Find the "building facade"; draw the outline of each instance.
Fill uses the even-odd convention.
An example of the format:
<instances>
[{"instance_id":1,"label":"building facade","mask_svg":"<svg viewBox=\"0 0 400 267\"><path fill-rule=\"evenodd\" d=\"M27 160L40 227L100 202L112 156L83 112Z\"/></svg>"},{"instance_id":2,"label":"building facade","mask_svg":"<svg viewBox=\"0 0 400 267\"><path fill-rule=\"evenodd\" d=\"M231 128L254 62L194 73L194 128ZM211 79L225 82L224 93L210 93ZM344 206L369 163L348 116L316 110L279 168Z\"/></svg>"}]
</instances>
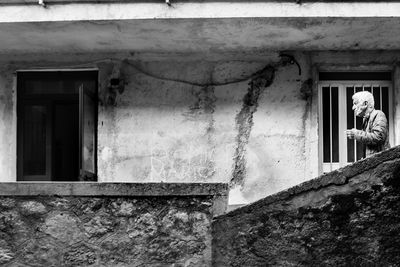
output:
<instances>
[{"instance_id":1,"label":"building facade","mask_svg":"<svg viewBox=\"0 0 400 267\"><path fill-rule=\"evenodd\" d=\"M230 183L230 204L246 204L350 163L362 158L359 144L345 140L344 130L361 124L353 116L351 109L351 94L362 89L373 92L377 107L385 112L389 121L391 146L399 145L399 105L400 81L399 63L400 2L340 2L320 1L297 3L293 1L259 2L182 2L45 0L41 1L3 0L0 4L0 106L2 117L0 121L0 176L2 182L29 181L78 181L155 183L186 182Z\"/></svg>"}]
</instances>

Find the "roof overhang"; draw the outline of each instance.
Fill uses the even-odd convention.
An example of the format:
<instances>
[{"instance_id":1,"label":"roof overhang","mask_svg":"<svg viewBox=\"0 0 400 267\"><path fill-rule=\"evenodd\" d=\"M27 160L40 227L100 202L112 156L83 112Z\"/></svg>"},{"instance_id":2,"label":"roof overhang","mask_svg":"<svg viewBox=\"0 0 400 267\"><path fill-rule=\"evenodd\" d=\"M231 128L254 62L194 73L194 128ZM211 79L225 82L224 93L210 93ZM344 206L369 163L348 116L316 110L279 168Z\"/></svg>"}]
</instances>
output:
<instances>
[{"instance_id":1,"label":"roof overhang","mask_svg":"<svg viewBox=\"0 0 400 267\"><path fill-rule=\"evenodd\" d=\"M0 53L44 53L127 52L172 52L176 53L199 52L271 51L294 50L310 51L321 50L392 50L400 49L400 3L310 3L299 5L294 3L226 2L207 2L203 3L177 3L170 7L163 3L111 3L95 4L91 3L79 4L49 5L45 8L38 5L8 5L0 6Z\"/></svg>"}]
</instances>

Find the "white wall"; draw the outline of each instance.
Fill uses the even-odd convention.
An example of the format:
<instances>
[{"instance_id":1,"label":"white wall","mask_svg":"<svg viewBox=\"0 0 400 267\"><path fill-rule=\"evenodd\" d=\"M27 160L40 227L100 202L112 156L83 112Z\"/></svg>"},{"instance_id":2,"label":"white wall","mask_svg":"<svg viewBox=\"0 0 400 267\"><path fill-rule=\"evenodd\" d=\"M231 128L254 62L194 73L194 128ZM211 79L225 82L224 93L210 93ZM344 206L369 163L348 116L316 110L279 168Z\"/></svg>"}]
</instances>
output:
<instances>
[{"instance_id":1,"label":"white wall","mask_svg":"<svg viewBox=\"0 0 400 267\"><path fill-rule=\"evenodd\" d=\"M313 76L313 71L321 67L346 68L393 67L392 60L398 54L369 52L341 53L324 52L320 53L294 53L302 69L300 76L296 65L279 65L277 56L261 58L220 58L216 60L209 58L190 60L190 56L158 59L132 58L116 55L112 61L101 55L64 55L62 60L57 56L45 58L3 62L0 78L0 106L2 117L0 121L0 139L2 143L0 150L0 180L5 181L16 181L16 113L14 71L19 69L42 68L98 67L99 71L99 95L103 102L99 105L98 142L98 173L100 182L231 182L232 188L230 199L232 204L250 202L317 176L318 170L317 93L315 87L311 98L305 99L300 95L300 89L304 81ZM276 68L274 82L259 95L257 109L252 115L248 138L239 134L240 122L236 118L243 108L243 99L249 88L250 75L270 64ZM125 81L124 93L117 95L115 105L105 104L108 82L116 62L121 63L121 76ZM233 177L235 165L238 161L245 166L244 180L238 180ZM239 144L244 144L243 158L238 159L236 151ZM398 112L395 108L395 118Z\"/></svg>"}]
</instances>

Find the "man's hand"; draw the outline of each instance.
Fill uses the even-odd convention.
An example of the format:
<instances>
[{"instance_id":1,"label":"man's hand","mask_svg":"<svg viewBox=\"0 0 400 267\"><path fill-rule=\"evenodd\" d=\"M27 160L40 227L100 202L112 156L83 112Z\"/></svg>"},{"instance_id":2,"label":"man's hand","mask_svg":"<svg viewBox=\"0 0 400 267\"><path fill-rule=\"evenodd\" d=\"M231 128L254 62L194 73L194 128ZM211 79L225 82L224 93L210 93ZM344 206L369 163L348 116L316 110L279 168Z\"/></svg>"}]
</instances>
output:
<instances>
[{"instance_id":1,"label":"man's hand","mask_svg":"<svg viewBox=\"0 0 400 267\"><path fill-rule=\"evenodd\" d=\"M348 139L353 139L355 138L355 134L356 130L354 127L353 129L345 130L345 132L347 136Z\"/></svg>"}]
</instances>

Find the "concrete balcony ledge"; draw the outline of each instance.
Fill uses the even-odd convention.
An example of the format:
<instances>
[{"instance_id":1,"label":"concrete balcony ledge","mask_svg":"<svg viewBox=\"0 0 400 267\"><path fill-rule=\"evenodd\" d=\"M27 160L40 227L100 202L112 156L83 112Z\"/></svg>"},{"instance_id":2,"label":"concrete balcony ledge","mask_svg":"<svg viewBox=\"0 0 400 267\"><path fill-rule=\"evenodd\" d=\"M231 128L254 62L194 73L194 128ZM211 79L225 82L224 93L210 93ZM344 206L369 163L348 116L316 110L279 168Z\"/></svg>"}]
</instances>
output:
<instances>
[{"instance_id":1,"label":"concrete balcony ledge","mask_svg":"<svg viewBox=\"0 0 400 267\"><path fill-rule=\"evenodd\" d=\"M399 0L338 0L304 0L300 1L292 0L224 0L220 1L212 0L192 0L191 3L202 2L200 3L209 2L228 2L226 3L239 2L250 3L254 2L293 3L328 3L333 2L340 3L375 2L400 2ZM44 0L45 3L52 4L57 4L80 3L130 3L128 2L135 3L161 3L166 2L163 0ZM38 0L1 0L0 5L3 4L38 4ZM180 0L176 1L176 0L171 3L180 3L185 2Z\"/></svg>"},{"instance_id":2,"label":"concrete balcony ledge","mask_svg":"<svg viewBox=\"0 0 400 267\"><path fill-rule=\"evenodd\" d=\"M226 197L228 194L228 185L224 183L106 183L84 182L55 182L51 183L47 182L17 182L13 183L0 183L0 196L89 196L93 197L98 196L112 196L116 197L133 196L145 197L150 196L211 196Z\"/></svg>"},{"instance_id":3,"label":"concrete balcony ledge","mask_svg":"<svg viewBox=\"0 0 400 267\"><path fill-rule=\"evenodd\" d=\"M291 50L308 51L331 50L400 50L398 35L392 33L400 31L400 2L309 2L299 5L294 2L271 2L265 1L241 2L237 1L229 2L177 2L171 1L172 6L168 6L164 1L156 2L134 2L128 1L111 3L101 2L97 3L77 2L61 4L45 0L46 8L37 4L6 4L0 0L0 35L2 39L0 46L0 55L24 54L33 55L44 54L40 58L52 54L120 53L126 55L145 53L170 54L212 53L218 55L229 53L237 55L240 51L250 54L259 51L280 51Z\"/></svg>"},{"instance_id":4,"label":"concrete balcony ledge","mask_svg":"<svg viewBox=\"0 0 400 267\"><path fill-rule=\"evenodd\" d=\"M319 18L342 17L353 18L378 17L382 18L391 17L399 17L400 1L343 1L339 2L333 1L307 1L301 5L293 1L224 1L171 1L171 7L163 1L97 1L76 1L44 0L44 5L40 5L38 1L24 0L0 0L1 13L0 23L41 22L69 22L76 21L83 22L85 27L94 26L84 22L100 21L100 26L105 26L109 22L124 22L130 26L131 20L155 20L164 19L168 20L175 19L235 19L258 18ZM124 32L124 28L112 30ZM186 21L178 21L178 25ZM41 30L45 25L39 25ZM307 26L301 23L302 27ZM286 22L282 20L283 25Z\"/></svg>"}]
</instances>

